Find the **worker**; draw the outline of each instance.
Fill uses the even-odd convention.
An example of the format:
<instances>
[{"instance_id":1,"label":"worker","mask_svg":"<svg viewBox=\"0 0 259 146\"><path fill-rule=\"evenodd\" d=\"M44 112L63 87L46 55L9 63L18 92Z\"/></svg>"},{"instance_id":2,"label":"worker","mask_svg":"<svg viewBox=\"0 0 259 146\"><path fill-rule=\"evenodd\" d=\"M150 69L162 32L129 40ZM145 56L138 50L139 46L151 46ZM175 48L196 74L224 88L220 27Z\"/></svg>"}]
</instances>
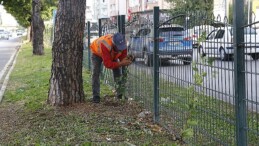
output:
<instances>
[{"instance_id":1,"label":"worker","mask_svg":"<svg viewBox=\"0 0 259 146\"><path fill-rule=\"evenodd\" d=\"M127 50L125 38L121 33L116 33L114 34L110 34L102 36L98 38L91 43L90 47L92 54L92 64L93 68L92 73L92 92L93 96L92 101L94 103L99 103L100 101L100 82L101 66L102 62L106 68L114 70L113 71L113 76L114 80L117 85L116 90L116 98L121 99L123 95L122 95L121 91L119 91L120 86L125 85L119 79L125 71L125 69L124 68L132 63L132 60L128 57L127 56Z\"/></svg>"}]
</instances>

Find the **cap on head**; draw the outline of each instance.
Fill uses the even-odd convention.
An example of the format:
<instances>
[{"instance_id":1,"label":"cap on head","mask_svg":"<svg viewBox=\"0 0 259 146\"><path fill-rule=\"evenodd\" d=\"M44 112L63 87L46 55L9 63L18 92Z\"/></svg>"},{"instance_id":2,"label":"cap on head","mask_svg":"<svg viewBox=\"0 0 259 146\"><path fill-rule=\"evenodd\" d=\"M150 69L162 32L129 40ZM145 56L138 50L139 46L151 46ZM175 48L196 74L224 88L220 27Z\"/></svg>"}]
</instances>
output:
<instances>
[{"instance_id":1,"label":"cap on head","mask_svg":"<svg viewBox=\"0 0 259 146\"><path fill-rule=\"evenodd\" d=\"M113 36L113 43L117 48L119 51L125 50L126 48L126 42L124 36L120 33L115 33Z\"/></svg>"}]
</instances>

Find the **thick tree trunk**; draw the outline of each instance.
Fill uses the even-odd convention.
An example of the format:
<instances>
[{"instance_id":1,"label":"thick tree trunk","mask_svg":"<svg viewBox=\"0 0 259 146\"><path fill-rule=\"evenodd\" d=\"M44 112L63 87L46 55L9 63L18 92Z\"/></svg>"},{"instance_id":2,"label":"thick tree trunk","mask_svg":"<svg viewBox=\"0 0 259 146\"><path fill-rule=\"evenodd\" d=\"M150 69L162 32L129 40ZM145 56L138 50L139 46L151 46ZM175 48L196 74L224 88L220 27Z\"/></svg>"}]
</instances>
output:
<instances>
[{"instance_id":1,"label":"thick tree trunk","mask_svg":"<svg viewBox=\"0 0 259 146\"><path fill-rule=\"evenodd\" d=\"M44 27L44 23L41 17L41 0L33 0L32 3L32 9L33 13L32 18L32 35L33 53L35 55L43 55L44 53L43 36Z\"/></svg>"},{"instance_id":2,"label":"thick tree trunk","mask_svg":"<svg viewBox=\"0 0 259 146\"><path fill-rule=\"evenodd\" d=\"M50 87L48 101L49 104L58 106L65 105L70 105L76 103L84 102L83 82L82 75L83 48L83 35L85 24L85 10L86 0L59 0L59 3L57 11L56 19L54 40L53 44L52 53L53 58L51 74L50 83Z\"/></svg>"}]
</instances>

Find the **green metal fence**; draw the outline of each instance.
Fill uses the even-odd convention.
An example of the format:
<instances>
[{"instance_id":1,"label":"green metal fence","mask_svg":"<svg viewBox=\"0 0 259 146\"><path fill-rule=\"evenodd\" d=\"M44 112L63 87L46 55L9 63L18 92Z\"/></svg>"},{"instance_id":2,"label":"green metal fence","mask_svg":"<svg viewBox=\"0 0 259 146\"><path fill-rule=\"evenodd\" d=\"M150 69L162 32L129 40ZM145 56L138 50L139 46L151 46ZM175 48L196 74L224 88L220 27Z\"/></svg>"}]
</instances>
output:
<instances>
[{"instance_id":1,"label":"green metal fence","mask_svg":"<svg viewBox=\"0 0 259 146\"><path fill-rule=\"evenodd\" d=\"M173 15L168 11L156 7L151 11L139 12L132 15L132 19L124 24L123 17L108 19L103 23L99 22L99 33L103 35L109 33L113 33L118 31L124 33L128 42L128 52L136 57L136 61L128 67L128 75L126 96L135 100L142 104L145 109L153 113L154 121L166 127L170 132L175 133L177 137L182 139L189 145L207 145L211 146L226 145L249 145L253 146L259 144L259 96L257 92L259 91L259 73L258 68L259 60L259 32L255 28L259 22L255 22L244 26L242 21L235 19L242 14L236 12L233 24L229 24L228 18L208 16L204 12ZM104 81L112 86L114 85L111 71L104 68ZM84 55L85 61L89 57L87 48Z\"/></svg>"}]
</instances>

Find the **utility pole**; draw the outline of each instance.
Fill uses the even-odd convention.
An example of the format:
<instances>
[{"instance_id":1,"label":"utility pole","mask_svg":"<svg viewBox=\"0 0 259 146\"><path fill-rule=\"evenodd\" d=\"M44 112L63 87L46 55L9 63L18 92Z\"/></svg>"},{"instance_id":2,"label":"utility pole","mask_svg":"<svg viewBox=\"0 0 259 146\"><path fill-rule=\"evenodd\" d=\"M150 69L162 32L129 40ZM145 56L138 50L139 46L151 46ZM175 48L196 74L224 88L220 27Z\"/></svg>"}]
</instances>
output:
<instances>
[{"instance_id":1,"label":"utility pole","mask_svg":"<svg viewBox=\"0 0 259 146\"><path fill-rule=\"evenodd\" d=\"M0 11L0 26L2 26L2 15Z\"/></svg>"},{"instance_id":2,"label":"utility pole","mask_svg":"<svg viewBox=\"0 0 259 146\"><path fill-rule=\"evenodd\" d=\"M228 17L228 4L227 0L225 0L225 17Z\"/></svg>"},{"instance_id":3,"label":"utility pole","mask_svg":"<svg viewBox=\"0 0 259 146\"><path fill-rule=\"evenodd\" d=\"M251 10L251 0L247 0L248 4L248 18L247 16L248 20L247 24L250 24L250 16L251 12L250 14Z\"/></svg>"}]
</instances>

